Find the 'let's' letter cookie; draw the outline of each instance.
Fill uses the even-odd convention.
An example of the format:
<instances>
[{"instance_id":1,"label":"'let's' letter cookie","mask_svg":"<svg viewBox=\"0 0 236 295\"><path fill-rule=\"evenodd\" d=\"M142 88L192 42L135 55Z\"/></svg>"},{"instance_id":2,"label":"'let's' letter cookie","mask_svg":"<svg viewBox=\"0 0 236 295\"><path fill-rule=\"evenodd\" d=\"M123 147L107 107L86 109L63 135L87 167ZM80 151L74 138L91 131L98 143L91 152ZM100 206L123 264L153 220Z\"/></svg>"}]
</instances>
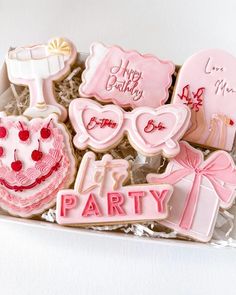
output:
<instances>
[{"instance_id":1,"label":"'let's' letter cookie","mask_svg":"<svg viewBox=\"0 0 236 295\"><path fill-rule=\"evenodd\" d=\"M159 220L167 217L168 213L167 206L168 201L173 191L172 186L166 184L160 185L141 184L124 186L124 182L129 178L128 170L129 164L127 160L119 159L113 159L111 155L107 154L103 156L102 160L96 162L95 154L91 152L87 152L84 156L80 165L74 188L74 190L63 190L59 191L57 196L56 217L58 223L65 225L80 225L103 224L107 223L143 221L150 220Z\"/></svg>"}]
</instances>

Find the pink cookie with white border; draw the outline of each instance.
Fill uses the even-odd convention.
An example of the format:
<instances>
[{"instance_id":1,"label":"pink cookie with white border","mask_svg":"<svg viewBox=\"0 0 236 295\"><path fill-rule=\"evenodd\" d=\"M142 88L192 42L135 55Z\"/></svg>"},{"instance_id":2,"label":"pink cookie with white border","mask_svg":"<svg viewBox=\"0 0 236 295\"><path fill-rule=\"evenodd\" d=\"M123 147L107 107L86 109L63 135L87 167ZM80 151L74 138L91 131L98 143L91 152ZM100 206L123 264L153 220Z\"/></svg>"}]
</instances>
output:
<instances>
[{"instance_id":1,"label":"pink cookie with white border","mask_svg":"<svg viewBox=\"0 0 236 295\"><path fill-rule=\"evenodd\" d=\"M164 184L160 185L143 184L123 186L124 182L129 178L129 161L121 159L113 159L111 155L107 154L103 156L102 160L96 161L95 154L91 152L87 152L84 156L80 165L76 180L75 185L73 190L63 190L59 191L57 196L56 219L59 224L68 225L75 225L108 224L120 222L130 222L154 220L158 220L166 218L168 214L167 204L173 191L172 186Z\"/></svg>"},{"instance_id":2,"label":"pink cookie with white border","mask_svg":"<svg viewBox=\"0 0 236 295\"><path fill-rule=\"evenodd\" d=\"M86 68L82 75L82 83L80 87L80 95L84 97L94 97L103 102L112 102L120 106L133 108L142 106L157 107L164 104L169 97L168 89L171 85L172 79L171 77L174 72L175 68L174 64L169 61L162 61L153 55L147 54L143 55L135 51L126 51L117 46L108 47L100 43L93 43L90 48L90 55L86 61Z\"/></svg>"},{"instance_id":3,"label":"pink cookie with white border","mask_svg":"<svg viewBox=\"0 0 236 295\"><path fill-rule=\"evenodd\" d=\"M56 114L44 119L36 118L29 121L26 117L20 116L0 116L0 207L13 215L24 217L28 217L41 213L55 204L56 200L56 194L60 189L68 187L73 182L75 174L75 160L72 151L69 135L64 125L58 123Z\"/></svg>"},{"instance_id":4,"label":"pink cookie with white border","mask_svg":"<svg viewBox=\"0 0 236 295\"><path fill-rule=\"evenodd\" d=\"M180 142L181 151L176 157L169 162L165 173L161 174L147 174L147 181L151 183L159 184L168 183L174 186L174 192L169 203L170 209L170 215L160 223L176 231L181 234L203 242L207 242L211 239L215 225L218 212L220 208L227 209L231 207L234 201L236 194L236 167L230 155L224 151L215 151L204 161L203 153L199 150L195 149L185 142Z\"/></svg>"},{"instance_id":5,"label":"pink cookie with white border","mask_svg":"<svg viewBox=\"0 0 236 295\"><path fill-rule=\"evenodd\" d=\"M212 49L199 52L189 58L184 64L180 70L172 99L173 103L179 103L188 105L191 110L191 125L189 129L185 134L184 139L190 142L208 147L227 150L228 151L232 150L236 128L236 65L236 58L230 54L222 50L216 49Z\"/></svg>"},{"instance_id":6,"label":"pink cookie with white border","mask_svg":"<svg viewBox=\"0 0 236 295\"><path fill-rule=\"evenodd\" d=\"M30 105L23 114L29 117L46 117L52 113L56 113L59 117L61 121L65 121L67 114L65 107L56 102L53 86L53 82L63 79L70 70L71 66L75 61L77 54L76 48L69 40L62 38L55 38L50 40L45 44L39 44L31 46L18 47L9 51L6 57L6 62L8 71L8 75L11 82L18 85L28 85L30 92Z\"/></svg>"},{"instance_id":7,"label":"pink cookie with white border","mask_svg":"<svg viewBox=\"0 0 236 295\"><path fill-rule=\"evenodd\" d=\"M95 151L100 152L104 152L118 145L126 133L132 146L143 155L150 156L156 155L161 153L167 157L174 157L179 151L179 146L178 141L184 134L188 127L190 118L190 112L187 106L175 105L171 104L162 106L158 108L139 107L130 112L125 112L121 107L114 105L107 105L103 106L92 100L81 98L72 100L69 107L69 116L76 133L73 141L76 147L83 150L89 147Z\"/></svg>"}]
</instances>

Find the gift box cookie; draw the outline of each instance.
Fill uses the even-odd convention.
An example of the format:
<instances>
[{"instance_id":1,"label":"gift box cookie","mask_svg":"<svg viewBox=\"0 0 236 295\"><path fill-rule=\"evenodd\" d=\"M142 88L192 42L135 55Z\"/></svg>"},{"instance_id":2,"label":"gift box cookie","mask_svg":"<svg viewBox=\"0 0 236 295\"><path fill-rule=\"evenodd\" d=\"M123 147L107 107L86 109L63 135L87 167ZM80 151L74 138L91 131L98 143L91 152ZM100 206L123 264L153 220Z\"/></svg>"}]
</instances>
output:
<instances>
[{"instance_id":1,"label":"gift box cookie","mask_svg":"<svg viewBox=\"0 0 236 295\"><path fill-rule=\"evenodd\" d=\"M219 151L212 153L204 162L203 154L200 150L195 149L185 142L180 142L181 149L179 154L168 163L165 174L147 174L147 181L151 183L159 184L166 183L174 185L174 192L170 201L170 214L167 219L161 222L164 225L175 230L179 233L198 240L205 242L209 241L212 236L219 208L231 208L236 195L236 167L230 155L223 151Z\"/></svg>"}]
</instances>

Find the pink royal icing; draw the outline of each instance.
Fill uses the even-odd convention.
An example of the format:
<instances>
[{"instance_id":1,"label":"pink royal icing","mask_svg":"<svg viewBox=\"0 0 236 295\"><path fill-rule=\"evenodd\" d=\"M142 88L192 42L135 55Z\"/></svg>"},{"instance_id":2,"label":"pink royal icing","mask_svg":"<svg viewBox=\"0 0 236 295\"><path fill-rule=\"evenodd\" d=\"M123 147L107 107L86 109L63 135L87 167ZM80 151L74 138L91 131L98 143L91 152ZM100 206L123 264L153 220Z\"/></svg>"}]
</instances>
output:
<instances>
[{"instance_id":1,"label":"pink royal icing","mask_svg":"<svg viewBox=\"0 0 236 295\"><path fill-rule=\"evenodd\" d=\"M30 105L23 114L29 117L46 117L52 113L57 113L61 121L65 121L67 114L66 108L61 105L56 101L53 86L53 82L63 78L68 72L72 64L76 60L77 52L75 47L69 40L62 38L55 38L50 40L49 40L47 44L41 44L30 46L18 47L9 51L6 57L6 61L9 79L13 83L19 85L25 85L29 86L30 94Z\"/></svg>"},{"instance_id":2,"label":"pink royal icing","mask_svg":"<svg viewBox=\"0 0 236 295\"><path fill-rule=\"evenodd\" d=\"M155 155L162 152L166 157L171 157L176 155L179 151L178 141L183 135L188 127L190 116L190 111L186 106L174 105L165 105L155 109L146 107L141 107L137 108L131 112L126 112L118 106L114 105L108 105L102 106L95 101L83 98L72 100L69 107L69 116L72 124L76 132L74 139L75 146L80 149L85 149L89 147L94 150L100 152L116 146L123 137L126 132L131 145L141 153L148 156Z\"/></svg>"},{"instance_id":3,"label":"pink royal icing","mask_svg":"<svg viewBox=\"0 0 236 295\"><path fill-rule=\"evenodd\" d=\"M161 61L156 57L149 54L143 55L135 51L125 51L117 46L108 47L100 43L93 43L90 48L90 55L86 61L86 68L82 75L82 83L80 87L80 95L86 97L94 97L103 102L113 101L112 102L123 107L131 107L133 108L142 106L157 107L164 104L168 98L168 89L170 86L172 81L171 76L173 74L175 67L173 63L168 61Z\"/></svg>"},{"instance_id":4,"label":"pink royal icing","mask_svg":"<svg viewBox=\"0 0 236 295\"><path fill-rule=\"evenodd\" d=\"M58 123L56 115L52 115L45 119L35 118L29 122L24 116L13 117L15 116L0 117L0 146L4 151L0 157L0 207L7 211L11 214L23 217L28 217L40 213L55 204L55 198L57 191L63 187L68 187L74 179L75 167L75 162L70 145L69 136L64 126ZM6 128L7 132L1 131Z\"/></svg>"},{"instance_id":5,"label":"pink royal icing","mask_svg":"<svg viewBox=\"0 0 236 295\"><path fill-rule=\"evenodd\" d=\"M191 110L191 124L189 129L185 134L184 139L190 142L206 146L230 151L232 149L236 130L236 116L235 112L236 104L236 83L235 78L236 58L223 50L215 49L201 51L194 55L187 60L182 67L179 73L173 96L173 103L179 103L187 105Z\"/></svg>"},{"instance_id":6,"label":"pink royal icing","mask_svg":"<svg viewBox=\"0 0 236 295\"><path fill-rule=\"evenodd\" d=\"M129 177L128 171L129 165L128 161L121 159L113 159L111 155L105 154L100 162L95 160L95 154L91 152L87 152L84 156L80 165L75 184L74 189L64 190L59 191L57 195L56 215L57 223L65 225L102 224L106 223L139 221L152 220L157 220L166 218L168 213L167 206L168 201L173 191L172 186L164 184L162 185L149 185L145 184L122 186Z\"/></svg>"},{"instance_id":7,"label":"pink royal icing","mask_svg":"<svg viewBox=\"0 0 236 295\"><path fill-rule=\"evenodd\" d=\"M203 153L199 150L195 149L185 142L180 142L180 153L168 163L165 174L147 174L147 182L157 184L168 183L174 186L174 192L169 203L170 209L170 215L161 223L166 226L173 229L179 233L200 241L206 242L211 239L216 221L216 218L220 207L226 209L232 205L236 194L236 167L230 155L224 151L217 151L213 153L204 161Z\"/></svg>"}]
</instances>

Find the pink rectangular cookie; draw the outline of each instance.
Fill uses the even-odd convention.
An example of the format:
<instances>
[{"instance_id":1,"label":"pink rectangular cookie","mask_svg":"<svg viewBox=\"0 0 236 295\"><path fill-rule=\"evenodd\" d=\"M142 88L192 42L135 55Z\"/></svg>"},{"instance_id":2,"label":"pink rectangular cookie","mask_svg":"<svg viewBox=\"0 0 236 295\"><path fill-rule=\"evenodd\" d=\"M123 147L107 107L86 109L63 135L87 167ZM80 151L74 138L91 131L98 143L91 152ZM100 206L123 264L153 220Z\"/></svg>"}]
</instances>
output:
<instances>
[{"instance_id":1,"label":"pink rectangular cookie","mask_svg":"<svg viewBox=\"0 0 236 295\"><path fill-rule=\"evenodd\" d=\"M90 55L86 61L86 68L82 75L82 83L80 87L80 95L84 97L94 97L103 102L112 102L123 107L131 107L133 108L141 106L157 107L164 104L168 98L168 90L172 81L171 77L174 71L175 67L173 63L168 61L162 61L153 55L147 54L143 55L135 51L126 51L117 46L108 47L100 43L93 43L90 48Z\"/></svg>"}]
</instances>

